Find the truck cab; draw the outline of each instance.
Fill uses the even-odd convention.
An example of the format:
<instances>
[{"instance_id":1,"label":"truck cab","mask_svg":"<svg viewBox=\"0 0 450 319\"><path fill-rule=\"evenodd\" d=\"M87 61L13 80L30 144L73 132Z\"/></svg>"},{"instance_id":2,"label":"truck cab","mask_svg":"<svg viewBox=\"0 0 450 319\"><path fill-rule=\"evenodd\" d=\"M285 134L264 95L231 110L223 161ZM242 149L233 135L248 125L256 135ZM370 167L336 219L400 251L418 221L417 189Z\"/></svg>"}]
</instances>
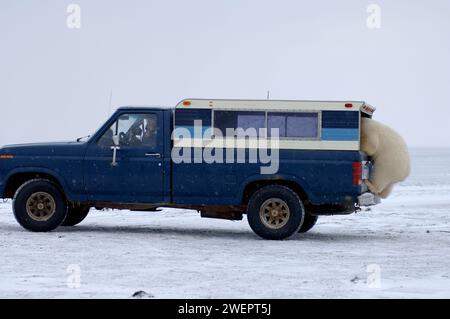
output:
<instances>
[{"instance_id":1,"label":"truck cab","mask_svg":"<svg viewBox=\"0 0 450 319\"><path fill-rule=\"evenodd\" d=\"M305 232L313 227L319 215L346 214L357 211L359 207L377 204L380 200L366 188L364 180L369 178L371 166L370 158L360 150L360 133L361 117L371 117L375 109L364 102L348 101L297 101L184 99L174 107L120 107L89 139L58 143L8 145L0 149L0 198L13 198L13 210L18 223L30 231L50 231L59 226L73 226L81 222L92 208L108 208L153 211L160 207L171 207L195 209L204 217L240 220L245 213L252 230L265 239L284 239L298 232Z\"/></svg>"}]
</instances>

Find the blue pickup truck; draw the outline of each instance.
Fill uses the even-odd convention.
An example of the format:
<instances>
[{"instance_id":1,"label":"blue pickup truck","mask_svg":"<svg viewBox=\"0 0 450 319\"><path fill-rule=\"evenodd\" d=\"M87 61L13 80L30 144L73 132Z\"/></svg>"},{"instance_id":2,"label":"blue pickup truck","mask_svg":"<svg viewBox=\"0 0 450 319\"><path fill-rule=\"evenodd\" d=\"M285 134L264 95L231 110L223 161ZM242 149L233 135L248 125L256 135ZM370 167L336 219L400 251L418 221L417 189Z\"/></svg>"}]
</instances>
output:
<instances>
[{"instance_id":1,"label":"blue pickup truck","mask_svg":"<svg viewBox=\"0 0 450 319\"><path fill-rule=\"evenodd\" d=\"M19 224L31 231L50 231L60 226L73 226L81 222L92 208L100 209L109 208L137 211L154 211L161 207L172 207L198 210L202 217L241 220L245 213L253 232L266 239L284 239L298 232L306 232L312 228L320 215L343 214L354 213L359 207L378 204L378 197L369 192L364 182L370 174L371 160L360 149L360 133L361 117L371 117L375 110L364 102L346 101L300 101L184 99L173 108L147 107L121 107L90 137L69 142L11 145L0 148L0 198L13 198L13 212Z\"/></svg>"}]
</instances>

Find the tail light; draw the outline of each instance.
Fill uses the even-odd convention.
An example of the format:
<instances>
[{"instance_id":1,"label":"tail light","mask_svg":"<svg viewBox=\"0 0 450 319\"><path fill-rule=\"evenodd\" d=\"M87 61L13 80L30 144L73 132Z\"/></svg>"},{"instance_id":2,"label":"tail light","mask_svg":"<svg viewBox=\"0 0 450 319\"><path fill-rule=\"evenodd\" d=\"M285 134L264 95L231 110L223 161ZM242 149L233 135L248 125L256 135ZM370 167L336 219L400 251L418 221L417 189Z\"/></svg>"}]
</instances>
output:
<instances>
[{"instance_id":1,"label":"tail light","mask_svg":"<svg viewBox=\"0 0 450 319\"><path fill-rule=\"evenodd\" d=\"M354 186L358 186L362 184L362 162L357 161L359 162L353 162L353 184Z\"/></svg>"}]
</instances>

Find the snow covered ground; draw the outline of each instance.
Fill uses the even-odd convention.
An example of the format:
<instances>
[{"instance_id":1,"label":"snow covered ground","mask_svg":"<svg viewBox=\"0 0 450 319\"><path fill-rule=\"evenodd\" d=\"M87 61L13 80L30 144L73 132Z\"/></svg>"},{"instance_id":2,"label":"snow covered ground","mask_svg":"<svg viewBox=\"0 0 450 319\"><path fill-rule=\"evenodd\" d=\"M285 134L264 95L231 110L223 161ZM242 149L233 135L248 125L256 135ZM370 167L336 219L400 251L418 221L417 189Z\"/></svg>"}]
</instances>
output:
<instances>
[{"instance_id":1,"label":"snow covered ground","mask_svg":"<svg viewBox=\"0 0 450 319\"><path fill-rule=\"evenodd\" d=\"M379 298L450 298L450 164L450 150L436 150L413 150L413 175L394 190L394 194L380 205L355 215L322 217L312 231L285 241L265 241L254 235L245 220L236 222L200 218L194 211L169 209L154 213L117 211L92 211L85 221L76 227L59 229L49 233L33 233L23 230L14 220L10 203L0 204L0 298L129 298L137 291L146 291L147 297L164 298ZM79 288L77 284L78 266L80 275Z\"/></svg>"}]
</instances>

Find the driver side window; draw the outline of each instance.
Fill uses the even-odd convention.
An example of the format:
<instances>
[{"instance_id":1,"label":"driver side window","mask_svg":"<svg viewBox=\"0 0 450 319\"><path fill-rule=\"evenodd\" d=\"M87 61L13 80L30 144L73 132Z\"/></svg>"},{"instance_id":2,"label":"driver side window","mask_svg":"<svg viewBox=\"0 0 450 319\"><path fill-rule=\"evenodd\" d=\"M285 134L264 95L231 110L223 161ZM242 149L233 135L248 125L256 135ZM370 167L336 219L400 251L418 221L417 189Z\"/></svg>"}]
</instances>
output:
<instances>
[{"instance_id":1,"label":"driver side window","mask_svg":"<svg viewBox=\"0 0 450 319\"><path fill-rule=\"evenodd\" d=\"M119 140L119 146L138 146L155 147L156 145L157 126L156 115L154 114L122 114L103 135L98 141L97 144L104 147L109 147L114 145L113 140L113 136L118 136Z\"/></svg>"}]
</instances>

